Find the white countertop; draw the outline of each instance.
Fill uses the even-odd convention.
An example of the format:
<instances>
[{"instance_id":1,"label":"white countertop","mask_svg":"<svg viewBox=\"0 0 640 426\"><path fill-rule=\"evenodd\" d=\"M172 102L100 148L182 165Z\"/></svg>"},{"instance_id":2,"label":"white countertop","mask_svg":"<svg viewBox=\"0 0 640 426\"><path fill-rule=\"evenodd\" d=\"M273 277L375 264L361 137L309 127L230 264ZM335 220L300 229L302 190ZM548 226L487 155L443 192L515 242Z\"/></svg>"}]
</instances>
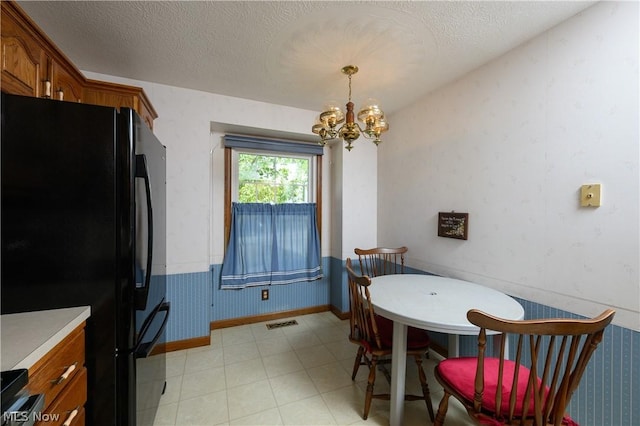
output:
<instances>
[{"instance_id":1,"label":"white countertop","mask_svg":"<svg viewBox=\"0 0 640 426\"><path fill-rule=\"evenodd\" d=\"M10 314L0 316L1 343L0 354L1 371L23 368L29 369L31 367L61 341L79 325L90 316L90 306L77 307Z\"/></svg>"}]
</instances>

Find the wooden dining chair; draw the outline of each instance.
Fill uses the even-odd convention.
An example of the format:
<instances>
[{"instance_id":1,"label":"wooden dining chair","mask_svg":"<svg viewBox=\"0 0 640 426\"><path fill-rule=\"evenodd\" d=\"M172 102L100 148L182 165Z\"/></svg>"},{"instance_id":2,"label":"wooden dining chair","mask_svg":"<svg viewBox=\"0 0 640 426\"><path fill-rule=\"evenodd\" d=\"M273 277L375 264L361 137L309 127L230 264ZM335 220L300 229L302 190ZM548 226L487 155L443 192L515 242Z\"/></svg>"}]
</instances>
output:
<instances>
[{"instance_id":1,"label":"wooden dining chair","mask_svg":"<svg viewBox=\"0 0 640 426\"><path fill-rule=\"evenodd\" d=\"M552 425L578 426L565 412L574 391L578 386L589 360L602 338L605 327L612 321L615 311L609 308L593 319L553 319L512 321L495 317L474 309L468 312L467 317L470 322L480 327L477 357L462 357L443 360L435 367L435 376L444 389L444 395L440 403L434 425L444 424L449 397L453 396L463 404L469 415L482 425L529 425L533 426ZM500 354L494 357L485 356L488 330L498 331L501 342ZM507 334L516 344L515 361L505 359L505 345Z\"/></svg>"},{"instance_id":2,"label":"wooden dining chair","mask_svg":"<svg viewBox=\"0 0 640 426\"><path fill-rule=\"evenodd\" d=\"M389 362L392 354L392 344L393 322L390 320L375 314L370 295L369 288L371 281L370 277L356 274L353 269L351 259L347 257L346 268L348 273L350 304L350 341L358 345L360 353L369 369L364 408L363 419L367 420L373 398L389 400L390 394L374 394L374 389L377 365L381 362ZM425 400L432 423L434 419L434 413L426 377L422 365L423 357L429 346L430 342L429 335L423 330L413 328L408 332L407 341L407 356L413 356L417 366L418 374L422 390L422 395L405 395L406 401ZM353 381L356 376L352 376Z\"/></svg>"},{"instance_id":3,"label":"wooden dining chair","mask_svg":"<svg viewBox=\"0 0 640 426\"><path fill-rule=\"evenodd\" d=\"M371 277L375 277L383 275L400 274L404 273L404 254L408 251L407 247L403 246L398 248L379 247L367 249L355 248L354 251L359 260L361 275L365 275ZM360 366L365 364L365 360L361 359L364 348L359 348L356 356L352 373L352 380L356 376ZM411 326L409 332L415 333ZM427 358L429 353L426 351Z\"/></svg>"},{"instance_id":4,"label":"wooden dining chair","mask_svg":"<svg viewBox=\"0 0 640 426\"><path fill-rule=\"evenodd\" d=\"M354 252L358 257L360 265L361 274L371 277L375 277L383 275L396 274L404 273L404 254L409 250L405 246L397 248L388 248L382 247L367 249L355 248Z\"/></svg>"}]
</instances>

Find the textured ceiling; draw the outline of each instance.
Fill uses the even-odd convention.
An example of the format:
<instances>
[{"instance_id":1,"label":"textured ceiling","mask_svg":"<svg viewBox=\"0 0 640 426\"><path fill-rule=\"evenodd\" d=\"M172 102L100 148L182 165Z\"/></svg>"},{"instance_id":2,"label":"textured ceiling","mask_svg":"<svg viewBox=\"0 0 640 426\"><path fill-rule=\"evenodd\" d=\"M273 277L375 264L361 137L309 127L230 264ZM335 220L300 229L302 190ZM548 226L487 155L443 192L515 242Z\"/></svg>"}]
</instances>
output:
<instances>
[{"instance_id":1,"label":"textured ceiling","mask_svg":"<svg viewBox=\"0 0 640 426\"><path fill-rule=\"evenodd\" d=\"M463 1L327 2L323 1L204 1L20 1L20 5L80 69L89 71L313 110L318 110L329 101L346 102L349 80L339 71L344 65L355 64L361 69L353 78L353 99L357 107L369 97L378 98L387 114L411 103L426 93L458 77L583 10L595 2Z\"/></svg>"}]
</instances>

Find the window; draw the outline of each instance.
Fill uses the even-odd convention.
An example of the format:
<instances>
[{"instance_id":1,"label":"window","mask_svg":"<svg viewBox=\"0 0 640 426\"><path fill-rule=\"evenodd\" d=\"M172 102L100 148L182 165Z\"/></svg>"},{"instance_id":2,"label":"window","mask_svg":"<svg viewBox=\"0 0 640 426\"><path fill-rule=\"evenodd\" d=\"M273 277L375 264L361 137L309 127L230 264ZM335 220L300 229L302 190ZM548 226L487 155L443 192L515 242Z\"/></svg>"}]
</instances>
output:
<instances>
[{"instance_id":1,"label":"window","mask_svg":"<svg viewBox=\"0 0 640 426\"><path fill-rule=\"evenodd\" d=\"M231 200L243 203L273 203L271 204L314 202L316 197L313 190L315 178L313 156L275 153L264 153L256 151L234 150L232 165L234 169L232 184L233 195Z\"/></svg>"},{"instance_id":2,"label":"window","mask_svg":"<svg viewBox=\"0 0 640 426\"><path fill-rule=\"evenodd\" d=\"M308 161L306 194L307 199L303 201L283 201L287 202L307 202L316 204L316 214L318 225L318 229L322 229L322 190L321 179L323 147L319 145L307 143L287 141L237 135L225 135L225 207L224 211L225 241L225 248L228 242L231 224L232 202L274 202L255 199L251 201L239 198L240 190L240 163L239 158L240 154L254 155L262 158L275 157L286 159L300 159L305 157ZM292 183L296 179L288 180L290 186L297 186L300 184ZM252 187L247 181L247 188ZM288 160L281 160L284 164ZM251 192L248 188L245 192Z\"/></svg>"},{"instance_id":3,"label":"window","mask_svg":"<svg viewBox=\"0 0 640 426\"><path fill-rule=\"evenodd\" d=\"M305 143L295 143L239 136L225 135L225 235L227 242L222 270L221 289L239 289L247 287L314 281L322 277L319 238L321 202L320 176L322 147Z\"/></svg>"}]
</instances>

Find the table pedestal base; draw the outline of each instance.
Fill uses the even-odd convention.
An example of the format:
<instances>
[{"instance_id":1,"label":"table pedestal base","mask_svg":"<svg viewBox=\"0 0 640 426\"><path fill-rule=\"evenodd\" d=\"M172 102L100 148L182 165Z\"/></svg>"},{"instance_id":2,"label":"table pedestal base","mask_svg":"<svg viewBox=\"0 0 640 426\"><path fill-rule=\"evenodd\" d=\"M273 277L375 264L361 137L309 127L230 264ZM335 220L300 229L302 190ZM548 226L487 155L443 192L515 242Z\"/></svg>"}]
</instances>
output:
<instances>
[{"instance_id":1,"label":"table pedestal base","mask_svg":"<svg viewBox=\"0 0 640 426\"><path fill-rule=\"evenodd\" d=\"M406 367L407 326L394 320L393 325L392 358L392 365L391 376L393 379L391 383L390 413L390 426L402 426L403 413L404 409L404 398Z\"/></svg>"}]
</instances>

